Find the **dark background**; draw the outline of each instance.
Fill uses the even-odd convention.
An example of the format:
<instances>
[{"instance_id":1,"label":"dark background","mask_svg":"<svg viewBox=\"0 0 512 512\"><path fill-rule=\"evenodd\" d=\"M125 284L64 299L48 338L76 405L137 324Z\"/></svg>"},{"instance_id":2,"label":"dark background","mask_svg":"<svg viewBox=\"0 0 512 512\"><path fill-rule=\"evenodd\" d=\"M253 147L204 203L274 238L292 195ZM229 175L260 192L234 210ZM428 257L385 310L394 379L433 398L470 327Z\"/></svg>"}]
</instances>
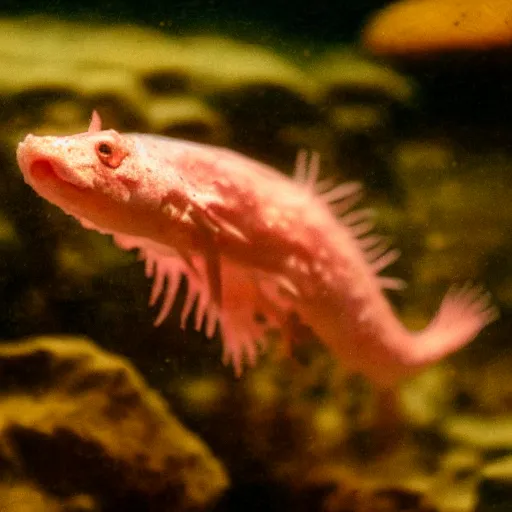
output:
<instances>
[{"instance_id":1,"label":"dark background","mask_svg":"<svg viewBox=\"0 0 512 512\"><path fill-rule=\"evenodd\" d=\"M75 0L50 0L46 2L38 1L0 0L0 15L33 14L52 14L63 18L84 19L103 21L123 21L143 23L155 27L163 27L174 33L197 29L221 30L225 33L253 39L267 37L273 33L295 38L311 38L319 42L348 42L357 38L361 27L372 12L391 2L387 0L140 0L136 1L106 0L95 0L84 3L80 3Z\"/></svg>"}]
</instances>

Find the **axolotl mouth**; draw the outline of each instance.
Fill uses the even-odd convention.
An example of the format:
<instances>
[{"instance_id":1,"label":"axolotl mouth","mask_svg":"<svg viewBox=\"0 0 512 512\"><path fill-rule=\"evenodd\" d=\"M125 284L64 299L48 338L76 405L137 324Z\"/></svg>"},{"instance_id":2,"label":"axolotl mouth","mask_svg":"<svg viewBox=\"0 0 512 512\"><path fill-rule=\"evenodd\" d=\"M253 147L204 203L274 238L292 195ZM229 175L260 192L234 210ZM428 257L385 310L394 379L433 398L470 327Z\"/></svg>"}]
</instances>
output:
<instances>
[{"instance_id":1,"label":"axolotl mouth","mask_svg":"<svg viewBox=\"0 0 512 512\"><path fill-rule=\"evenodd\" d=\"M29 166L28 170L32 179L33 180L42 181L46 180L61 179L57 174L54 167L49 160L45 159L39 159L33 161Z\"/></svg>"},{"instance_id":2,"label":"axolotl mouth","mask_svg":"<svg viewBox=\"0 0 512 512\"><path fill-rule=\"evenodd\" d=\"M34 188L70 186L80 189L90 188L89 184L75 172L64 164L65 159L63 154L66 149L55 137L40 137L32 135L28 135L18 146L17 151L17 160L26 182Z\"/></svg>"}]
</instances>

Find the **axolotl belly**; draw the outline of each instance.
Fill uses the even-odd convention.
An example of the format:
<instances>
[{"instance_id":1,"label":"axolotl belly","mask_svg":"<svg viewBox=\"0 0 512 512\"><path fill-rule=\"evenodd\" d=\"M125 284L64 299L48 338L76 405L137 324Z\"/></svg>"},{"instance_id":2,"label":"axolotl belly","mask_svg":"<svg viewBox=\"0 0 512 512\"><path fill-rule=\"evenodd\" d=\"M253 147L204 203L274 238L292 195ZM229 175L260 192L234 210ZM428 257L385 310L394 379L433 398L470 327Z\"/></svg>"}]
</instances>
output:
<instances>
[{"instance_id":1,"label":"axolotl belly","mask_svg":"<svg viewBox=\"0 0 512 512\"><path fill-rule=\"evenodd\" d=\"M138 249L146 264L146 275L154 279L150 303L155 304L160 298L162 306L155 323L160 324L171 311L181 277L186 276L189 290L180 315L183 326L193 310L195 325L211 337L218 324L224 343L224 361L231 361L239 375L244 359L253 364L267 328L280 328L285 338L294 338L292 317L309 326L348 370L362 373L382 388L391 388L403 378L465 345L497 316L487 294L479 288L466 286L449 291L429 327L413 334L400 323L383 292L387 288L401 288L400 280L379 276L379 272L397 258L397 250L389 250L383 239L371 233L371 224L365 210L353 209L360 195L360 184L352 182L333 186L328 180L318 181L319 165L316 154L308 161L304 152L299 153L294 180L274 169L228 149L146 134L121 134L113 130L102 130L98 113L94 113L87 133L58 137L28 135L18 146L17 158L26 182L40 195L80 221L84 227L112 235L116 243L125 250Z\"/></svg>"}]
</instances>

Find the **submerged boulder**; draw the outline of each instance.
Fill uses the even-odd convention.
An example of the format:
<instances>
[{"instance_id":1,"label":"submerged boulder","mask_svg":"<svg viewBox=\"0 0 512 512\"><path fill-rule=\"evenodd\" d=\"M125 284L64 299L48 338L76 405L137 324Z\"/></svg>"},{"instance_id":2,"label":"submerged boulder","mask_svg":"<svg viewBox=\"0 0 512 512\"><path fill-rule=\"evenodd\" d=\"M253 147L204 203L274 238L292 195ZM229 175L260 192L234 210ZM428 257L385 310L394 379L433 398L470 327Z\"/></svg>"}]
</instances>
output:
<instances>
[{"instance_id":1,"label":"submerged boulder","mask_svg":"<svg viewBox=\"0 0 512 512\"><path fill-rule=\"evenodd\" d=\"M71 497L86 494L85 502L92 504L90 510L131 510L135 503L138 510L200 510L214 502L228 485L228 478L222 466L203 443L174 417L161 397L149 389L132 366L121 358L106 353L85 339L40 337L23 343L7 344L0 348L0 406L2 421L0 425L0 462L16 489L16 482L33 482L35 492L40 489L48 494L50 501L59 498L68 504ZM16 501L11 491L0 496L0 508L4 510L3 500Z\"/></svg>"}]
</instances>

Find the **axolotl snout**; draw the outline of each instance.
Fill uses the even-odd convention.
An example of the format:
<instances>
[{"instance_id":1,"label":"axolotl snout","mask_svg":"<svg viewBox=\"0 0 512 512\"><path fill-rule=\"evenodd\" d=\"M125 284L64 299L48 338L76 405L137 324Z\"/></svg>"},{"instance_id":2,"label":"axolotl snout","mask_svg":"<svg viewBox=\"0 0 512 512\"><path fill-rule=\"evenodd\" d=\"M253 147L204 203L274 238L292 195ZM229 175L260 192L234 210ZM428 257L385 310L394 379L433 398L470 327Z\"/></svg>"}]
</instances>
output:
<instances>
[{"instance_id":1,"label":"axolotl snout","mask_svg":"<svg viewBox=\"0 0 512 512\"><path fill-rule=\"evenodd\" d=\"M114 241L125 250L138 249L146 264L146 276L154 278L150 304L161 298L162 304L156 323L161 323L171 310L181 276L187 277L188 293L180 315L183 326L195 307L195 324L198 329L203 326L210 337L218 324L224 344L224 361L231 361L239 374L244 358L254 365L257 357L257 346L270 326L280 328L285 339L293 339L292 316L309 327L349 371L363 373L381 388L391 388L403 378L453 352L470 341L498 315L486 292L477 287L463 286L449 291L429 327L415 334L404 327L392 309L383 290L401 288L401 280L380 276L378 272L398 258L398 251L389 249L382 238L372 234L367 211L352 209L360 196L360 185L354 182L332 186L328 180L318 181L319 163L315 154L308 163L305 152L299 153L294 180L270 167L228 149L152 135L118 133L113 130L102 130L99 115L94 113L87 132L65 137L42 137L29 135L18 145L17 158L26 182L40 195L80 221L87 228L113 235Z\"/></svg>"}]
</instances>

